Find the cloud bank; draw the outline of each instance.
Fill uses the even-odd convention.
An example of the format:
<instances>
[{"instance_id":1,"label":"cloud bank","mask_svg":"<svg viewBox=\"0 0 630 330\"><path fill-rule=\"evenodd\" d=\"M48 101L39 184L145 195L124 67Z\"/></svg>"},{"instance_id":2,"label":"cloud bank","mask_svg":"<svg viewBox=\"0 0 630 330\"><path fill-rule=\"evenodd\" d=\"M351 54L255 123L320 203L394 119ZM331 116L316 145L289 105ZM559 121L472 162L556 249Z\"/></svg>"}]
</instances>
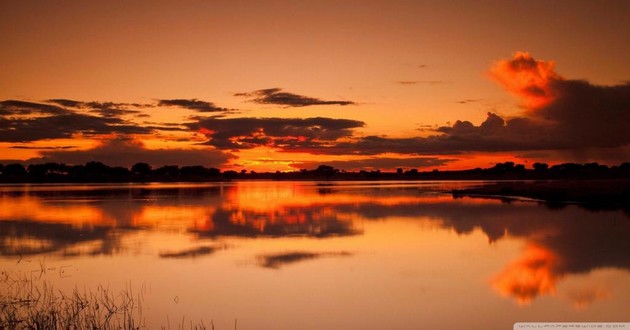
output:
<instances>
[{"instance_id":1,"label":"cloud bank","mask_svg":"<svg viewBox=\"0 0 630 330\"><path fill-rule=\"evenodd\" d=\"M205 144L214 146L220 149L249 149L261 146L265 146L277 148L287 151L294 149L300 149L308 146L316 148L329 144L333 144L340 139L353 136L353 128L364 127L364 122L346 119L336 119L320 117L310 118L257 118L245 117L243 118L210 118L200 119L196 122L187 124L190 129L198 131L206 135L209 139Z\"/></svg>"}]
</instances>

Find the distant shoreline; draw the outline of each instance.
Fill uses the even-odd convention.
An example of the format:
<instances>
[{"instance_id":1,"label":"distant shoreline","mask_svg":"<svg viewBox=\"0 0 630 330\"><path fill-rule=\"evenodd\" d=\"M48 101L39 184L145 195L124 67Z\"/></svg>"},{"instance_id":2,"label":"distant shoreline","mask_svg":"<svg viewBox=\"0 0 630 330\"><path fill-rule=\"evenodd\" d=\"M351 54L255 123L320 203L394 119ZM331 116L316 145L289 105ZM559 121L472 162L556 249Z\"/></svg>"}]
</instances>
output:
<instances>
[{"instance_id":1,"label":"distant shoreline","mask_svg":"<svg viewBox=\"0 0 630 330\"><path fill-rule=\"evenodd\" d=\"M518 182L499 182L472 188L453 190L452 193L455 198L463 197L482 198L529 198L556 205L567 204L578 204L587 208L604 209L609 208L630 210L630 180L626 179L618 180L561 180Z\"/></svg>"},{"instance_id":2,"label":"distant shoreline","mask_svg":"<svg viewBox=\"0 0 630 330\"><path fill-rule=\"evenodd\" d=\"M533 168L527 168L523 165L511 162L499 163L489 168L478 168L466 170L454 170L442 171L438 170L426 171L399 168L395 171L389 172L377 170L345 171L324 164L312 170L303 169L289 172L259 172L242 170L238 172L233 170L222 171L216 168L210 168L199 165L193 166L183 166L171 165L154 168L146 163L136 163L130 168L109 166L100 162L93 161L82 165L69 165L57 163L31 164L26 167L20 163L0 164L0 183L138 183L161 182L223 182L237 180L317 181L379 181L396 180L419 181L478 181L501 180L565 180L588 181L630 180L630 163L624 163L617 166L609 166L592 163L583 164L567 163L550 166L540 163L533 164Z\"/></svg>"}]
</instances>

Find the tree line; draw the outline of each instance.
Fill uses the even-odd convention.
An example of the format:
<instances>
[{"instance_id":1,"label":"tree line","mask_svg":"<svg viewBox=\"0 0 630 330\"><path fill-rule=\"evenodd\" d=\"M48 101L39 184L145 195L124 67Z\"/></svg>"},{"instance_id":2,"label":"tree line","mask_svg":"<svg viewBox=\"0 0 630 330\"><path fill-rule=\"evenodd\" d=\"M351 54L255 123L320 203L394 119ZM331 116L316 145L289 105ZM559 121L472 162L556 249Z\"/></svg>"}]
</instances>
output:
<instances>
[{"instance_id":1,"label":"tree line","mask_svg":"<svg viewBox=\"0 0 630 330\"><path fill-rule=\"evenodd\" d=\"M593 163L580 164L574 163L566 163L550 166L545 163L534 163L531 168L512 162L497 163L493 167L454 171L420 171L414 168L410 169L399 168L393 172L374 170L348 171L340 170L328 165L321 165L313 170L305 169L289 172L268 172L260 173L244 170L238 172L233 170L222 171L217 168L200 166L184 166L170 165L154 168L147 163L139 162L130 167L112 167L100 162L92 161L82 165L70 165L50 162L25 166L19 163L0 164L0 182L154 182L199 181L228 181L234 179L316 180L393 180L397 179L414 180L470 180L513 179L630 179L630 163L624 163L617 166L610 166Z\"/></svg>"}]
</instances>

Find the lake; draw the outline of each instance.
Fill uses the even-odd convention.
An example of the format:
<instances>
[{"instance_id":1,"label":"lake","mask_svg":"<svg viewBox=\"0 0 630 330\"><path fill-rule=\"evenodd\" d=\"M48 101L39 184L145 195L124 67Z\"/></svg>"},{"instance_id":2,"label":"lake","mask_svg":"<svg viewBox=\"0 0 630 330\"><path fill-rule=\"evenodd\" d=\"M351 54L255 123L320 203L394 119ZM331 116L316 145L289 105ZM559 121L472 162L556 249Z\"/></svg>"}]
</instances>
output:
<instances>
[{"instance_id":1,"label":"lake","mask_svg":"<svg viewBox=\"0 0 630 330\"><path fill-rule=\"evenodd\" d=\"M472 198L455 198L446 191L484 183L480 182L300 182L252 181L198 184L34 185L0 185L0 284L6 292L9 277L28 277L35 286L47 285L63 292L96 290L100 287L132 291L141 301L141 323L148 328L188 326L189 322L212 324L218 329L261 329L510 329L516 321L627 321L630 308L630 215L618 210L588 210L575 205L549 207L532 200Z\"/></svg>"}]
</instances>

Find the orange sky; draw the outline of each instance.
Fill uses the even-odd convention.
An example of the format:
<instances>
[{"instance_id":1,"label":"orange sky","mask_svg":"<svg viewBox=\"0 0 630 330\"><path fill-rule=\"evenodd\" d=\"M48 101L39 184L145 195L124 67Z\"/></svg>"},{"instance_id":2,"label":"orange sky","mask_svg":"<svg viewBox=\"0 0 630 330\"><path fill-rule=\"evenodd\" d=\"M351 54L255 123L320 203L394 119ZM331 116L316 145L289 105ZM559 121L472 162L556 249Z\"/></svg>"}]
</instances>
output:
<instances>
[{"instance_id":1,"label":"orange sky","mask_svg":"<svg viewBox=\"0 0 630 330\"><path fill-rule=\"evenodd\" d=\"M147 160L155 165L194 163L226 169L289 170L328 162L345 169L406 167L419 169L486 167L501 161L531 162L594 161L613 164L628 160L630 141L625 129L630 123L629 110L630 44L628 40L630 5L625 1L555 1L549 2L467 1L228 1L194 2L147 1L121 2L47 1L31 2L3 1L0 5L0 161L54 161L78 164L93 159L116 166Z\"/></svg>"}]
</instances>

